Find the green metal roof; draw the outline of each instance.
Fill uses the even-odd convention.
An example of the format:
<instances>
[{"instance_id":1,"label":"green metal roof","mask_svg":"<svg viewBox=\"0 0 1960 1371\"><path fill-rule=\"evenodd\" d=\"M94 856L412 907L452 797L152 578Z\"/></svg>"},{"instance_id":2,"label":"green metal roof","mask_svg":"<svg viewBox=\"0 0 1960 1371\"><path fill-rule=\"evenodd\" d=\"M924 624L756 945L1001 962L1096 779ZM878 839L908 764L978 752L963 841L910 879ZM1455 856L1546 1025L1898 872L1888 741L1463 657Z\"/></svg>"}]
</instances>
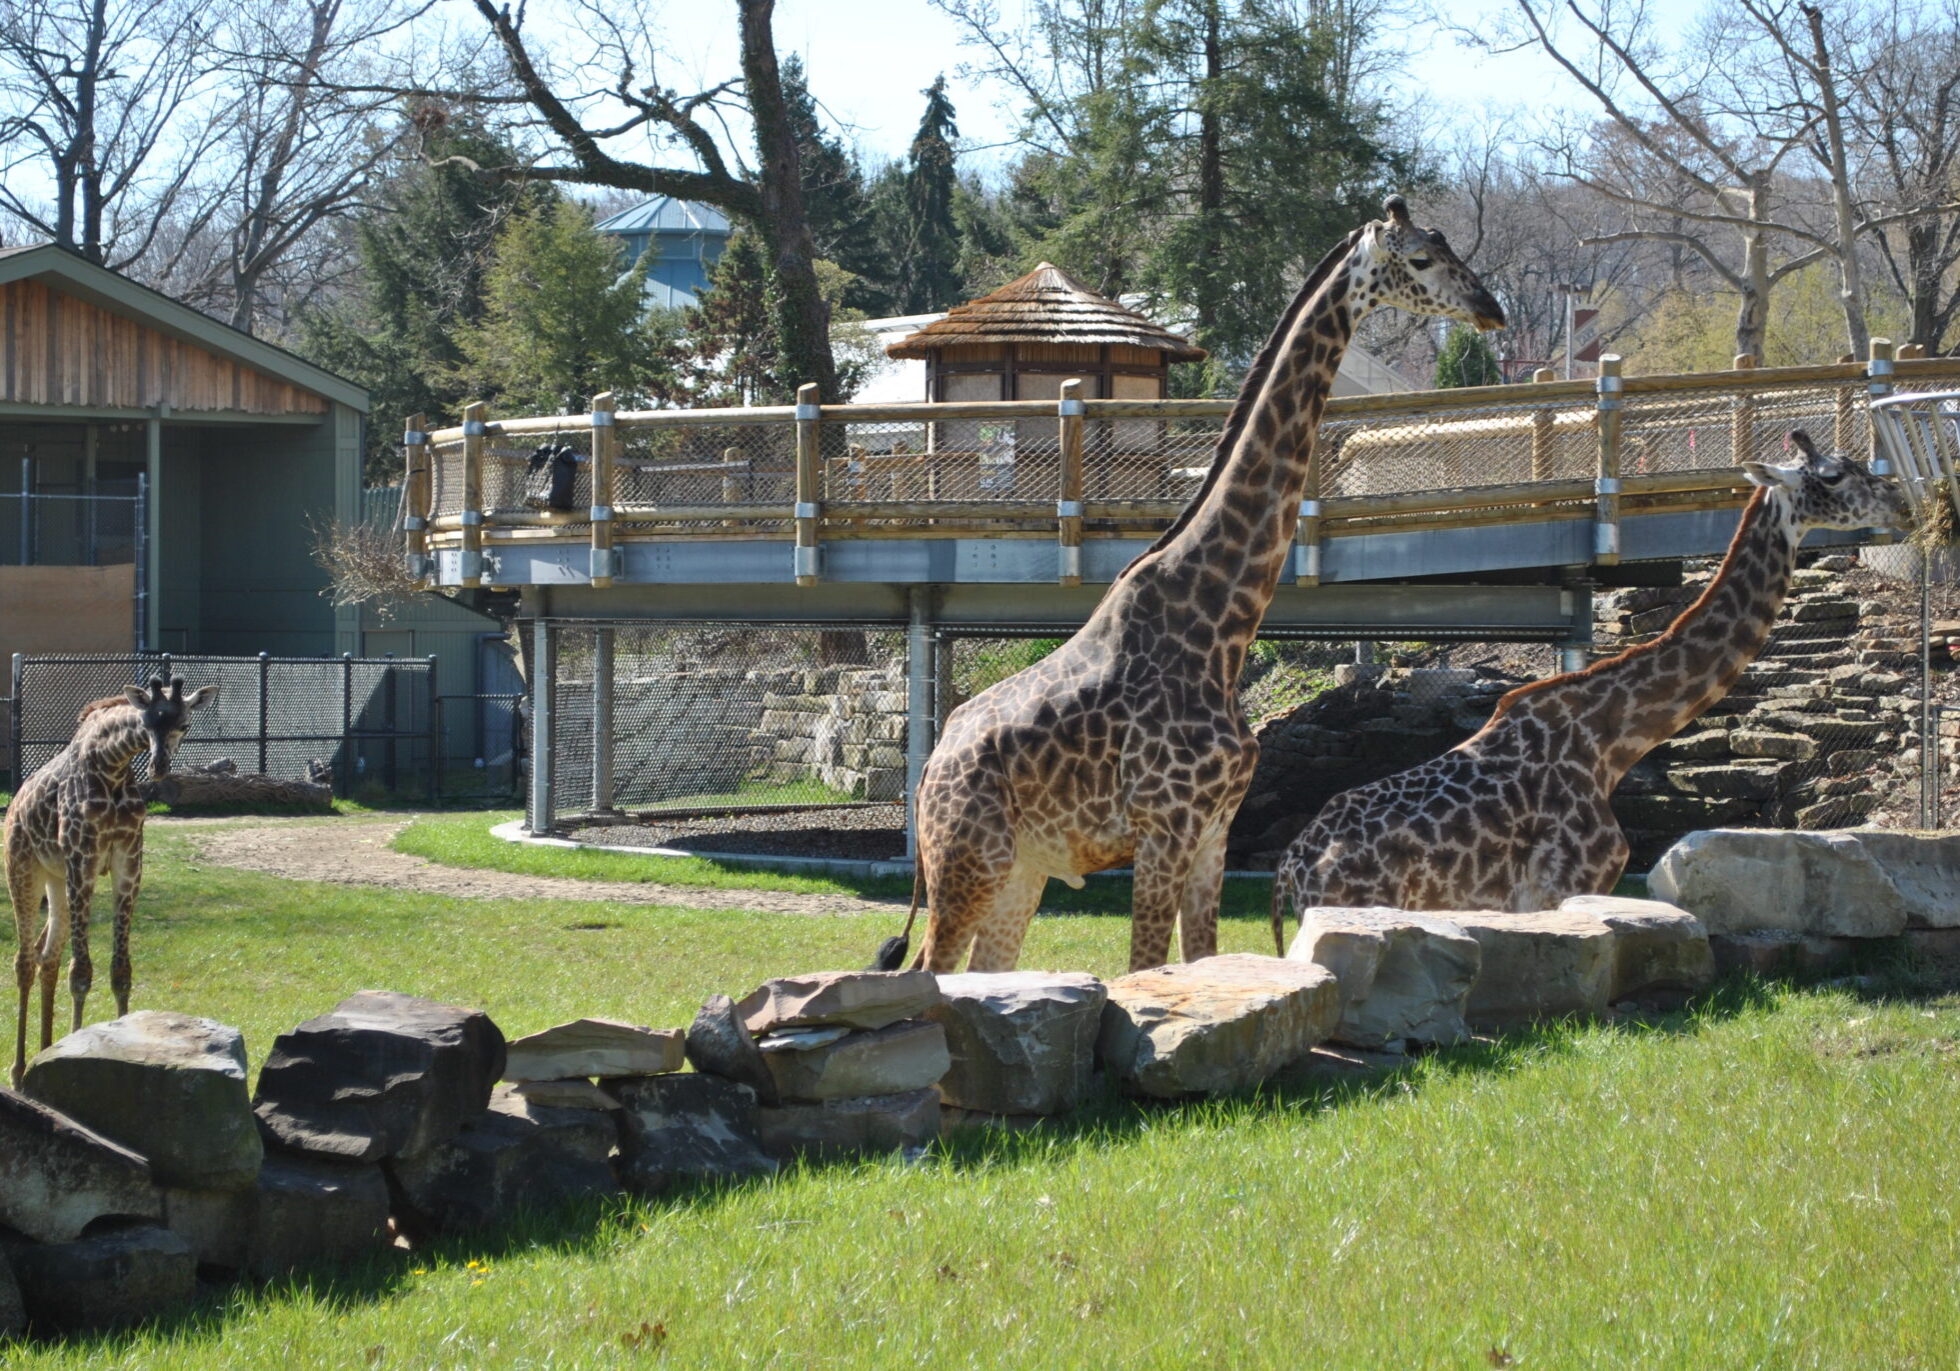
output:
<instances>
[{"instance_id":1,"label":"green metal roof","mask_svg":"<svg viewBox=\"0 0 1960 1371\"><path fill-rule=\"evenodd\" d=\"M62 247L45 243L0 249L0 285L24 279L41 279L59 283L60 290L90 303L364 413L371 409L367 390L280 348L236 329Z\"/></svg>"}]
</instances>

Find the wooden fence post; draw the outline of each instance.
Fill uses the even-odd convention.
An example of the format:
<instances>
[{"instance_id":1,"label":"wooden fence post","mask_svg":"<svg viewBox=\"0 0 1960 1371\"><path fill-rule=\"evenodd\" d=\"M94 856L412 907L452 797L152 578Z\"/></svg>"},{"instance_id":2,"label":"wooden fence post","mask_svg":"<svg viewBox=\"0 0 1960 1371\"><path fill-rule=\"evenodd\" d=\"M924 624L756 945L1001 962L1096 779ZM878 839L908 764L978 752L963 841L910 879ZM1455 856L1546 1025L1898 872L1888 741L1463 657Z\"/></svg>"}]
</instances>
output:
<instances>
[{"instance_id":1,"label":"wooden fence post","mask_svg":"<svg viewBox=\"0 0 1960 1371\"><path fill-rule=\"evenodd\" d=\"M617 569L614 514L615 465L618 447L615 413L616 400L613 391L595 395L591 403L590 563L589 572L590 584L597 589L611 586Z\"/></svg>"},{"instance_id":2,"label":"wooden fence post","mask_svg":"<svg viewBox=\"0 0 1960 1371\"><path fill-rule=\"evenodd\" d=\"M1317 587L1321 581L1323 517L1322 491L1324 476L1322 433L1315 433L1311 439L1304 487L1298 508L1294 540L1295 584L1301 587Z\"/></svg>"},{"instance_id":3,"label":"wooden fence post","mask_svg":"<svg viewBox=\"0 0 1960 1371\"><path fill-rule=\"evenodd\" d=\"M431 513L430 457L424 415L417 414L407 417L402 443L405 461L405 479L402 510L408 568L419 587L427 588L432 578L428 553L427 520Z\"/></svg>"},{"instance_id":4,"label":"wooden fence post","mask_svg":"<svg viewBox=\"0 0 1960 1371\"><path fill-rule=\"evenodd\" d=\"M1894 348L1890 338L1874 337L1869 342L1869 356L1866 367L1868 396L1870 400L1878 400L1890 394L1893 388L1894 360ZM1869 460L1876 474L1891 474L1878 438L1877 426L1873 424L1870 436Z\"/></svg>"},{"instance_id":5,"label":"wooden fence post","mask_svg":"<svg viewBox=\"0 0 1960 1371\"><path fill-rule=\"evenodd\" d=\"M1755 403L1753 395L1745 390L1733 397L1731 429L1732 461L1736 466L1755 457ZM1754 370L1758 359L1752 354L1737 354L1732 362L1736 371Z\"/></svg>"},{"instance_id":6,"label":"wooden fence post","mask_svg":"<svg viewBox=\"0 0 1960 1371\"><path fill-rule=\"evenodd\" d=\"M1595 481L1596 507L1594 562L1601 565L1614 565L1620 561L1620 493L1623 378L1621 356L1606 353L1600 360L1597 382L1598 469Z\"/></svg>"},{"instance_id":7,"label":"wooden fence post","mask_svg":"<svg viewBox=\"0 0 1960 1371\"><path fill-rule=\"evenodd\" d=\"M487 406L482 402L472 402L463 409L463 474L460 519L461 529L460 584L465 587L481 586L483 578L482 526L483 518L483 465L487 434L486 418Z\"/></svg>"},{"instance_id":8,"label":"wooden fence post","mask_svg":"<svg viewBox=\"0 0 1960 1371\"><path fill-rule=\"evenodd\" d=\"M1058 404L1060 455L1060 486L1057 504L1060 586L1079 586L1081 582L1081 555L1083 524L1085 414L1080 379L1071 378L1062 382Z\"/></svg>"},{"instance_id":9,"label":"wooden fence post","mask_svg":"<svg viewBox=\"0 0 1960 1371\"><path fill-rule=\"evenodd\" d=\"M820 505L820 391L816 383L806 383L798 388L796 407L795 537L794 568L796 582L800 587L817 584Z\"/></svg>"},{"instance_id":10,"label":"wooden fence post","mask_svg":"<svg viewBox=\"0 0 1960 1371\"><path fill-rule=\"evenodd\" d=\"M1540 408L1533 411L1530 459L1530 478L1535 481L1553 479L1555 462L1555 437L1554 412L1548 408ZM1535 370L1532 379L1534 383L1547 383L1558 379L1557 372L1552 368L1546 367Z\"/></svg>"}]
</instances>

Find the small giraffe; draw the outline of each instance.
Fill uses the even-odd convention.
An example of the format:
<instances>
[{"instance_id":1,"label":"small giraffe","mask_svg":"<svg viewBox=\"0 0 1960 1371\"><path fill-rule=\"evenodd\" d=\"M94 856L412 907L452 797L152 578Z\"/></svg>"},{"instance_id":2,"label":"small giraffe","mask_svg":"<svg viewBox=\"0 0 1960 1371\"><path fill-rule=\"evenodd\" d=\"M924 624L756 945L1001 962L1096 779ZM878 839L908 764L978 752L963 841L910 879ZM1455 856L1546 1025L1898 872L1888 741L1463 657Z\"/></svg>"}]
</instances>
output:
<instances>
[{"instance_id":1,"label":"small giraffe","mask_svg":"<svg viewBox=\"0 0 1960 1371\"><path fill-rule=\"evenodd\" d=\"M1904 491L1849 457L1820 455L1806 433L1788 435L1803 460L1787 467L1747 461L1742 467L1756 487L1711 585L1657 639L1577 671L1519 687L1502 697L1486 727L1441 757L1333 797L1288 849L1277 871L1272 910L1273 934L1282 954L1285 903L1302 909L1318 905L1528 911L1555 907L1568 896L1609 892L1623 873L1629 850L1608 798L1630 767L1724 697L1765 644L1790 586L1799 545L1810 528L1907 527L1912 516Z\"/></svg>"},{"instance_id":2,"label":"small giraffe","mask_svg":"<svg viewBox=\"0 0 1960 1371\"><path fill-rule=\"evenodd\" d=\"M1239 393L1200 491L1166 533L1119 576L1082 629L1042 662L986 690L952 712L916 795L919 871L930 913L919 963L936 973L956 970L963 955L975 972L1011 969L1049 878L1080 887L1083 874L1135 860L1130 966L1137 970L1165 962L1174 923L1187 961L1213 953L1227 829L1252 775L1258 747L1240 712L1236 682L1289 555L1315 434L1339 364L1361 316L1381 305L1452 318L1482 329L1502 327L1503 309L1434 231L1418 228L1398 195L1386 201L1387 218L1358 228L1319 264L1283 315ZM903 960L902 937L881 950L880 966Z\"/></svg>"},{"instance_id":3,"label":"small giraffe","mask_svg":"<svg viewBox=\"0 0 1960 1371\"><path fill-rule=\"evenodd\" d=\"M74 1028L79 1030L92 979L87 932L95 880L105 869L114 875L116 908L111 982L119 1015L127 1013L131 978L129 943L132 914L140 883L145 801L130 777L134 761L147 751L152 777L167 775L171 757L189 728L191 713L217 696L216 684L185 694L183 679L152 677L147 685L84 706L71 742L23 783L5 813L4 845L7 879L17 933L15 968L19 996L13 1082L17 1088L24 1072L30 990L38 972L41 988L41 1048L52 1043L55 984L62 946L72 932L73 952L70 973ZM34 925L45 895L48 913L36 946Z\"/></svg>"}]
</instances>

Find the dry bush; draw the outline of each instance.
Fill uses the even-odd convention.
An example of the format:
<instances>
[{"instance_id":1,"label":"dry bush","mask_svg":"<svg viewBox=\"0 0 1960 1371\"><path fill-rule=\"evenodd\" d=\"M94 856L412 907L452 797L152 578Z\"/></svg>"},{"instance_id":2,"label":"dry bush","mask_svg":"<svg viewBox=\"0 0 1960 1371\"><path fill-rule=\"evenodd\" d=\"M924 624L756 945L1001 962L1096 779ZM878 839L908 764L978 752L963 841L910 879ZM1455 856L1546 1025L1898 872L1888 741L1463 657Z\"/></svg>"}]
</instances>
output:
<instances>
[{"instance_id":1,"label":"dry bush","mask_svg":"<svg viewBox=\"0 0 1960 1371\"><path fill-rule=\"evenodd\" d=\"M329 585L321 592L337 608L373 608L384 623L418 594L425 593L407 567L400 538L367 522L348 522L337 519L309 519L313 559L329 576Z\"/></svg>"}]
</instances>

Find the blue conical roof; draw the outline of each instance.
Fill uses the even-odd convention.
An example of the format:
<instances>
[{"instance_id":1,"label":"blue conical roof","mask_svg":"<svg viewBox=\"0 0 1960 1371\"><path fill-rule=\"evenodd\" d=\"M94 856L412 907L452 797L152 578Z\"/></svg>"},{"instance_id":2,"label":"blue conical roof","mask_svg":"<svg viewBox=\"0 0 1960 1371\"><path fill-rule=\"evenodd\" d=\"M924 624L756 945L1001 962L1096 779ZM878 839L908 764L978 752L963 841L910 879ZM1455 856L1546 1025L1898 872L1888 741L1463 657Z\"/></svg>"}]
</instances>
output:
<instances>
[{"instance_id":1,"label":"blue conical roof","mask_svg":"<svg viewBox=\"0 0 1960 1371\"><path fill-rule=\"evenodd\" d=\"M679 200L669 196L657 196L599 221L595 227L601 231L617 234L713 234L725 236L731 232L730 221L720 210L706 204Z\"/></svg>"}]
</instances>

